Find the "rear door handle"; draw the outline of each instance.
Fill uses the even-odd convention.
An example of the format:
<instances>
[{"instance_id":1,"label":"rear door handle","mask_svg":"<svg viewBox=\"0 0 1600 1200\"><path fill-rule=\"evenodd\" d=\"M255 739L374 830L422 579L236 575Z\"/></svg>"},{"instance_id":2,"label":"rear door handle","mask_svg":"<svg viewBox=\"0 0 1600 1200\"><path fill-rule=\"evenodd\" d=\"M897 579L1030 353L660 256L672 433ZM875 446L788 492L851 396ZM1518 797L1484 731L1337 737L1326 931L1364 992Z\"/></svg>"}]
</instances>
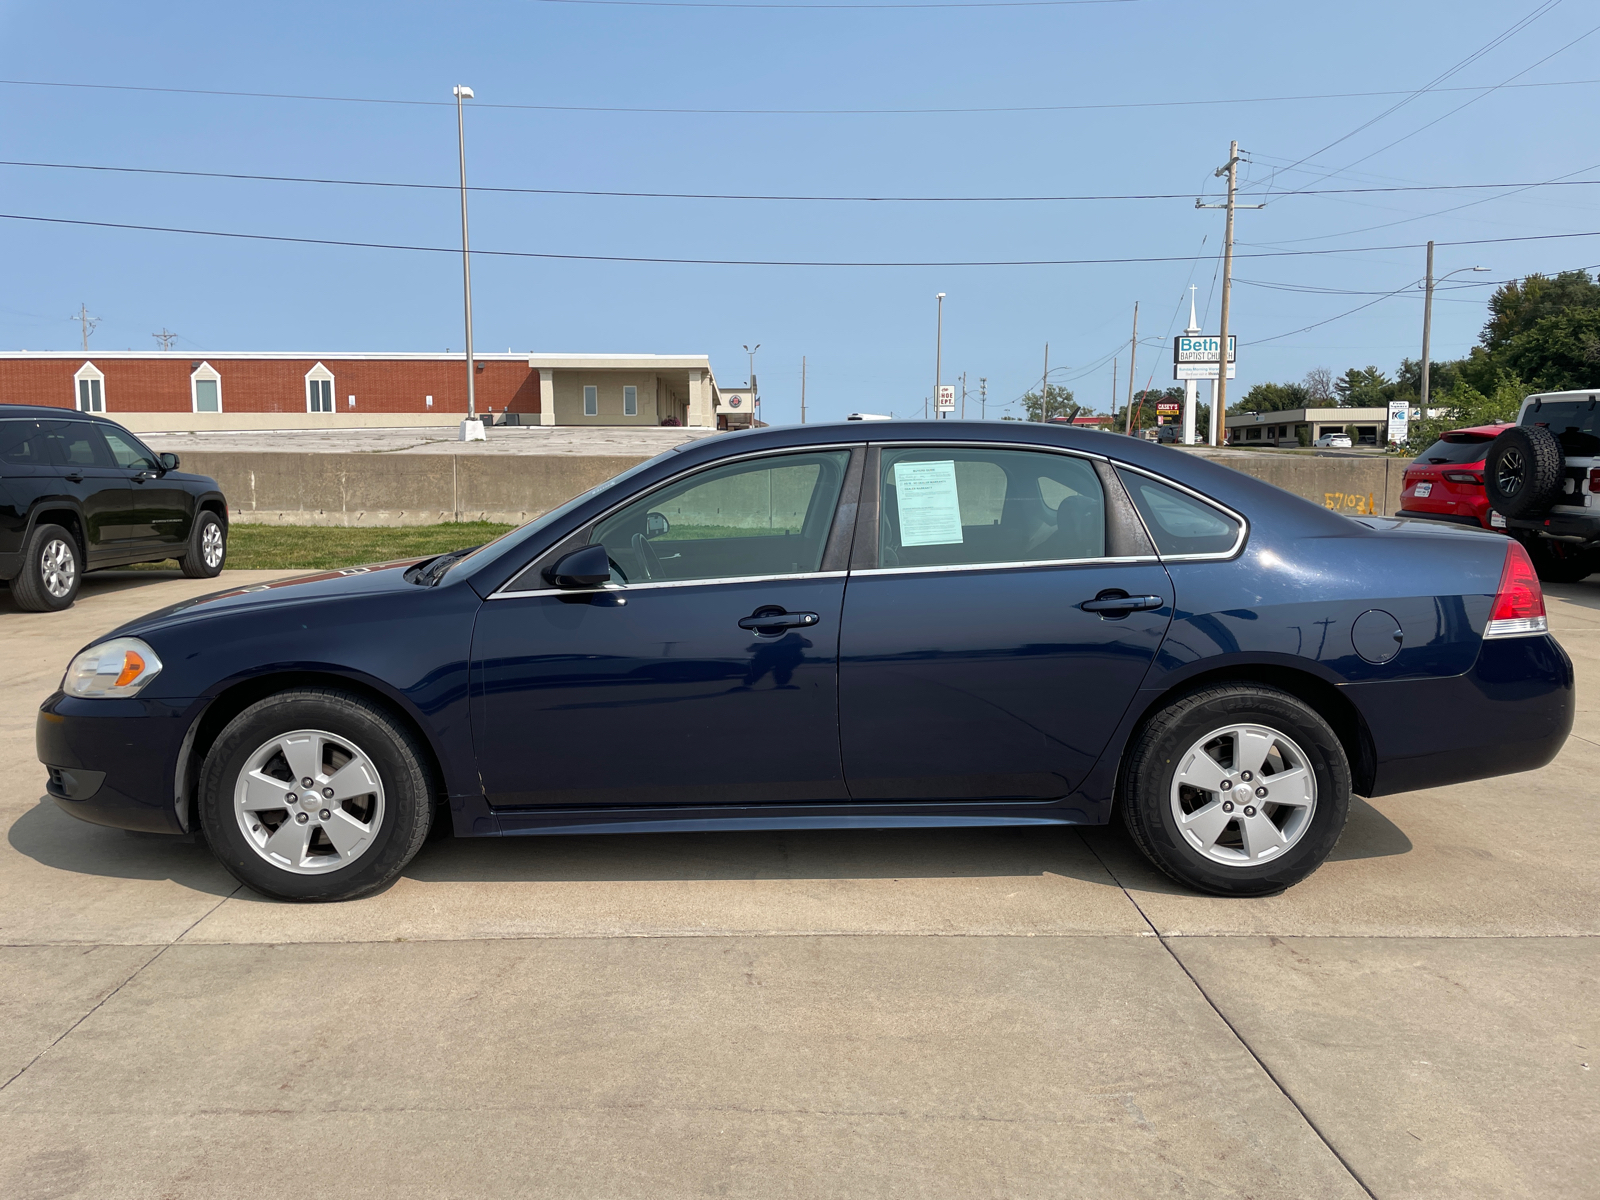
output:
<instances>
[{"instance_id":1,"label":"rear door handle","mask_svg":"<svg viewBox=\"0 0 1600 1200\"><path fill-rule=\"evenodd\" d=\"M770 611L758 610L755 614L739 619L738 624L741 629L764 631L774 629L816 626L820 619L819 614L812 612L798 612Z\"/></svg>"},{"instance_id":2,"label":"rear door handle","mask_svg":"<svg viewBox=\"0 0 1600 1200\"><path fill-rule=\"evenodd\" d=\"M64 478L69 482L78 483L83 481L84 476L80 473L74 473L65 474Z\"/></svg>"},{"instance_id":3,"label":"rear door handle","mask_svg":"<svg viewBox=\"0 0 1600 1200\"><path fill-rule=\"evenodd\" d=\"M1123 613L1159 609L1166 603L1162 597L1151 595L1130 596L1126 595L1115 595L1113 596L1100 596L1084 602L1079 606L1083 611L1097 613Z\"/></svg>"}]
</instances>

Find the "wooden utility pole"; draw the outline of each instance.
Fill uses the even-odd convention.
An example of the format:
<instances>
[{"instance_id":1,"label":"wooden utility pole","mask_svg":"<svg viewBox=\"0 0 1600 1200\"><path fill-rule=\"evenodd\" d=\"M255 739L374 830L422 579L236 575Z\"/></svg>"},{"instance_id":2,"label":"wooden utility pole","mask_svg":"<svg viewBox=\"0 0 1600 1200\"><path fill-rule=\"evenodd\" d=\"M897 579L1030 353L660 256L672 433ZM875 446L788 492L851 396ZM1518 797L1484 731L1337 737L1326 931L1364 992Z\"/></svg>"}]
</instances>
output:
<instances>
[{"instance_id":1,"label":"wooden utility pole","mask_svg":"<svg viewBox=\"0 0 1600 1200\"><path fill-rule=\"evenodd\" d=\"M1111 393L1110 415L1114 422L1115 412L1115 405L1117 394L1118 371L1120 363L1120 359L1114 358L1113 363L1113 377Z\"/></svg>"},{"instance_id":2,"label":"wooden utility pole","mask_svg":"<svg viewBox=\"0 0 1600 1200\"><path fill-rule=\"evenodd\" d=\"M966 382L967 374L964 370L961 376L962 393L961 394L960 419L965 421L965 403L967 392L967 386Z\"/></svg>"},{"instance_id":3,"label":"wooden utility pole","mask_svg":"<svg viewBox=\"0 0 1600 1200\"><path fill-rule=\"evenodd\" d=\"M1132 431L1131 427L1132 417L1136 367L1137 325L1139 305L1136 301L1134 310L1132 335L1130 343L1130 369L1128 387L1128 400L1125 416L1125 434L1131 435Z\"/></svg>"},{"instance_id":4,"label":"wooden utility pole","mask_svg":"<svg viewBox=\"0 0 1600 1200\"><path fill-rule=\"evenodd\" d=\"M806 423L806 356L802 356L802 373L800 403L800 422L802 425Z\"/></svg>"},{"instance_id":5,"label":"wooden utility pole","mask_svg":"<svg viewBox=\"0 0 1600 1200\"><path fill-rule=\"evenodd\" d=\"M1044 352L1044 373L1042 377L1041 392L1040 421L1048 420L1048 343L1045 343Z\"/></svg>"},{"instance_id":6,"label":"wooden utility pole","mask_svg":"<svg viewBox=\"0 0 1600 1200\"><path fill-rule=\"evenodd\" d=\"M1226 408L1226 392L1230 320L1231 288L1231 273L1234 238L1234 220L1236 207L1263 209L1265 204L1236 206L1237 166L1239 162L1238 141L1230 141L1230 156L1228 161L1214 172L1215 177L1227 176L1227 199L1224 205L1205 205L1196 199L1196 208L1226 208L1223 279L1218 359L1219 371L1214 392L1209 424L1209 445L1217 446Z\"/></svg>"},{"instance_id":7,"label":"wooden utility pole","mask_svg":"<svg viewBox=\"0 0 1600 1200\"><path fill-rule=\"evenodd\" d=\"M1426 420L1430 389L1430 365L1431 304L1434 286L1434 243L1431 239L1427 244L1424 318L1423 327L1419 403L1422 417Z\"/></svg>"}]
</instances>

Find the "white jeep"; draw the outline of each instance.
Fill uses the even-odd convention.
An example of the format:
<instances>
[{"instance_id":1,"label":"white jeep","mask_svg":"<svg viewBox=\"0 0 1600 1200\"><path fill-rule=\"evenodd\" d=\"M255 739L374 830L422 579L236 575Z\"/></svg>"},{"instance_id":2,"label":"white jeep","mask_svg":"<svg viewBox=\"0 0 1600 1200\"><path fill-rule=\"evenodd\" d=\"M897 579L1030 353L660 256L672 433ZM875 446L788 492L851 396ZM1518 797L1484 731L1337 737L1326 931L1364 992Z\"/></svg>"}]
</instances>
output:
<instances>
[{"instance_id":1,"label":"white jeep","mask_svg":"<svg viewBox=\"0 0 1600 1200\"><path fill-rule=\"evenodd\" d=\"M1564 582L1580 580L1600 568L1600 392L1542 393L1525 398L1516 425L1497 436L1486 457L1484 471L1485 488L1493 511L1503 518L1506 530L1527 546L1542 579Z\"/></svg>"}]
</instances>

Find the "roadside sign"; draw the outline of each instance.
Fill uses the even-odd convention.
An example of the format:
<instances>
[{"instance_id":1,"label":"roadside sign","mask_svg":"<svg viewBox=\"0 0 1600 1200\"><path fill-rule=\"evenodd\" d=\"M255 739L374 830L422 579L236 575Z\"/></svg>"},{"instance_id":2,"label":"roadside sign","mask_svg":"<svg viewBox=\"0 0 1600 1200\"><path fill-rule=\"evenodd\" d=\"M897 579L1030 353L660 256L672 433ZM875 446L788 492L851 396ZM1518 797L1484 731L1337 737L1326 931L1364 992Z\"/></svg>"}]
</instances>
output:
<instances>
[{"instance_id":1,"label":"roadside sign","mask_svg":"<svg viewBox=\"0 0 1600 1200\"><path fill-rule=\"evenodd\" d=\"M1407 440L1410 412L1409 403L1402 401L1388 403L1388 442L1393 443L1401 443Z\"/></svg>"},{"instance_id":2,"label":"roadside sign","mask_svg":"<svg viewBox=\"0 0 1600 1200\"><path fill-rule=\"evenodd\" d=\"M1218 378L1218 360L1221 343L1219 335L1179 335L1174 338L1174 380L1214 380ZM1227 378L1234 379L1236 371L1237 338L1230 333Z\"/></svg>"},{"instance_id":3,"label":"roadside sign","mask_svg":"<svg viewBox=\"0 0 1600 1200\"><path fill-rule=\"evenodd\" d=\"M937 410L943 412L955 411L955 390L954 385L939 385L937 397Z\"/></svg>"},{"instance_id":4,"label":"roadside sign","mask_svg":"<svg viewBox=\"0 0 1600 1200\"><path fill-rule=\"evenodd\" d=\"M1181 412L1181 405L1178 401L1162 400L1155 404L1157 424L1177 423Z\"/></svg>"}]
</instances>

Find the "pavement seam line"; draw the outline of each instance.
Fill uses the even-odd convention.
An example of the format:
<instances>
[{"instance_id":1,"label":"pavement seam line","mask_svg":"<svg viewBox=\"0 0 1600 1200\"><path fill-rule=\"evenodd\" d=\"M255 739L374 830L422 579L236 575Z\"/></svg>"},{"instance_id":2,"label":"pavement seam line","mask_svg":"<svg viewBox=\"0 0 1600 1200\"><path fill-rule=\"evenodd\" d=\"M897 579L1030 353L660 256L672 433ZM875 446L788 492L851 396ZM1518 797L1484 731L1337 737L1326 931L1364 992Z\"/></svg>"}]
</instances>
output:
<instances>
[{"instance_id":1,"label":"pavement seam line","mask_svg":"<svg viewBox=\"0 0 1600 1200\"><path fill-rule=\"evenodd\" d=\"M120 983L112 989L57 1037L41 1050L12 1076L0 1084L1 1092L19 1079L48 1052L68 1037L80 1026L197 925L243 888L242 883L210 908L187 927L173 940L164 944Z\"/></svg>"},{"instance_id":2,"label":"pavement seam line","mask_svg":"<svg viewBox=\"0 0 1600 1200\"><path fill-rule=\"evenodd\" d=\"M1376 1194L1282 1082L1248 1042L1169 944L1167 940L1110 866L1079 831L1079 837L1150 928L1151 932L1198 993L1279 1092L1301 1117L1308 1127L1371 1200L1377 1200Z\"/></svg>"}]
</instances>

